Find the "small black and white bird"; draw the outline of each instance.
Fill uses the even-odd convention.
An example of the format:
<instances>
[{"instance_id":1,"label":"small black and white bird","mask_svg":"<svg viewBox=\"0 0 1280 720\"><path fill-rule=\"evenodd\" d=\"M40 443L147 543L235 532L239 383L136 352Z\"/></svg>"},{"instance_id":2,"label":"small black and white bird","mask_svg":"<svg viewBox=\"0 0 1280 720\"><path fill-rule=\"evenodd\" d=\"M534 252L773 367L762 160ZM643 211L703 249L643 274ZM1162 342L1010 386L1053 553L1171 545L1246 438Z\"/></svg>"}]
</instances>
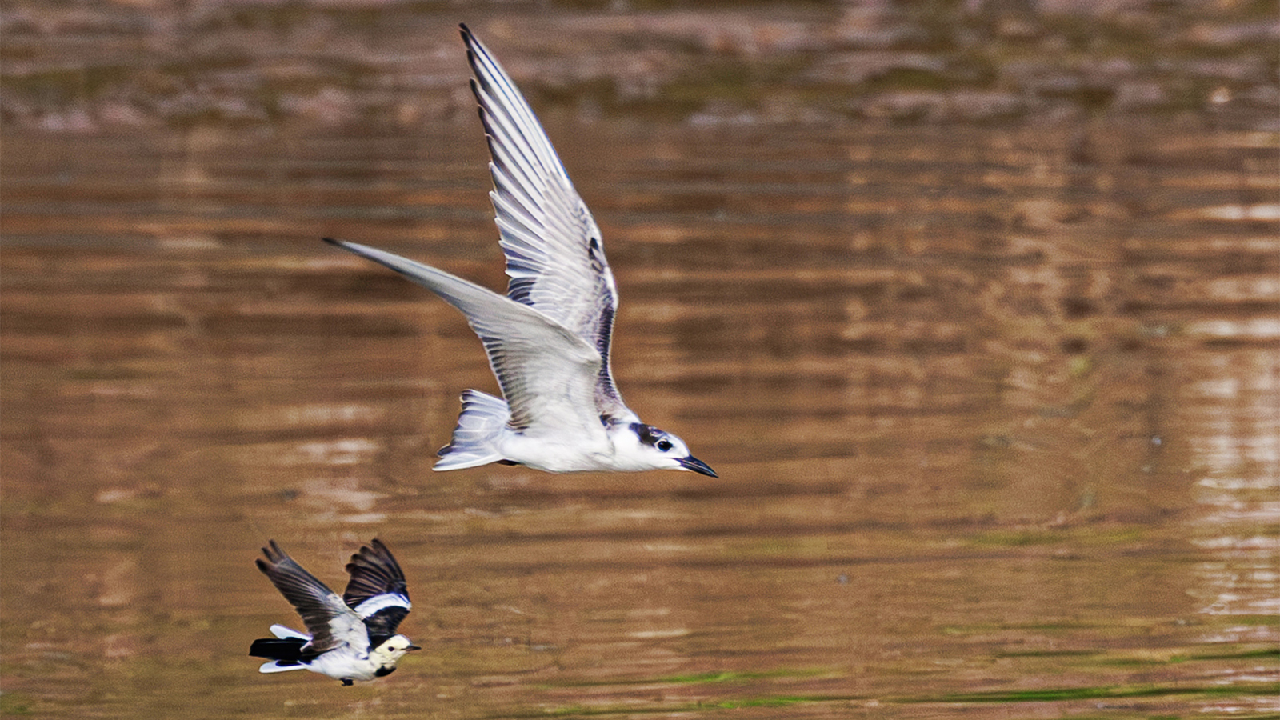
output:
<instances>
[{"instance_id":1,"label":"small black and white bird","mask_svg":"<svg viewBox=\"0 0 1280 720\"><path fill-rule=\"evenodd\" d=\"M263 551L266 559L257 559L256 564L300 614L310 635L279 625L270 628L275 637L258 639L252 643L249 655L271 660L259 667L262 674L305 669L338 679L346 686L388 675L395 670L398 662L407 652L420 649L405 636L396 633L396 628L409 612L411 606L403 572L394 557L380 540L374 539L370 546L362 546L345 568L351 577L342 598L289 557L273 539Z\"/></svg>"},{"instance_id":2,"label":"small black and white bird","mask_svg":"<svg viewBox=\"0 0 1280 720\"><path fill-rule=\"evenodd\" d=\"M491 151L492 199L509 281L505 296L433 267L364 245L325 238L329 242L398 272L429 289L462 312L483 343L504 398L499 398L471 389L462 394L463 407L450 443L442 449L435 470L461 469L493 463L518 464L549 472L686 470L717 478L709 465L692 456L681 438L644 423L623 402L609 369L610 342L618 295L596 222L575 189L550 142L526 101L489 51L464 24L460 27L474 77L471 83Z\"/></svg>"}]
</instances>

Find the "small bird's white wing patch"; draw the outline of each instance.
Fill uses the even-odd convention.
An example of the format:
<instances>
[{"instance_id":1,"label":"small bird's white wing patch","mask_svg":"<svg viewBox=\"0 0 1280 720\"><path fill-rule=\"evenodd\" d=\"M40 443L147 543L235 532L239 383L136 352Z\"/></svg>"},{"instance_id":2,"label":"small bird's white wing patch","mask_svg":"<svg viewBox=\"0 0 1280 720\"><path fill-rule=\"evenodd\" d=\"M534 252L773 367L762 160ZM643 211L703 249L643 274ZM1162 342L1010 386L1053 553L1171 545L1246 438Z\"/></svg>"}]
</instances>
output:
<instances>
[{"instance_id":1,"label":"small bird's white wing patch","mask_svg":"<svg viewBox=\"0 0 1280 720\"><path fill-rule=\"evenodd\" d=\"M402 608L406 610L411 610L411 602L402 595L385 594L370 598L354 608L357 615L362 619L366 619L386 608Z\"/></svg>"},{"instance_id":2,"label":"small bird's white wing patch","mask_svg":"<svg viewBox=\"0 0 1280 720\"><path fill-rule=\"evenodd\" d=\"M357 614L343 603L340 597L335 594L331 598L341 605L343 611L334 613L328 622L329 634L335 642L335 647L339 644L347 644L363 656L367 654L370 643L367 630L365 624Z\"/></svg>"},{"instance_id":3,"label":"small bird's white wing patch","mask_svg":"<svg viewBox=\"0 0 1280 720\"><path fill-rule=\"evenodd\" d=\"M408 587L403 570L388 547L379 538L374 538L370 544L362 546L351 558L346 567L350 578L342 599L363 621L370 645L376 644L395 634L398 625L411 610Z\"/></svg>"},{"instance_id":4,"label":"small bird's white wing patch","mask_svg":"<svg viewBox=\"0 0 1280 720\"><path fill-rule=\"evenodd\" d=\"M507 296L535 308L595 347L602 357L595 397L600 412L612 416L629 416L609 372L610 341L617 304L617 287L604 253L600 229L570 180L547 135L521 93L488 49L464 25L461 30L475 78L472 85L489 142L492 160L490 168L495 187L491 194L509 281Z\"/></svg>"}]
</instances>

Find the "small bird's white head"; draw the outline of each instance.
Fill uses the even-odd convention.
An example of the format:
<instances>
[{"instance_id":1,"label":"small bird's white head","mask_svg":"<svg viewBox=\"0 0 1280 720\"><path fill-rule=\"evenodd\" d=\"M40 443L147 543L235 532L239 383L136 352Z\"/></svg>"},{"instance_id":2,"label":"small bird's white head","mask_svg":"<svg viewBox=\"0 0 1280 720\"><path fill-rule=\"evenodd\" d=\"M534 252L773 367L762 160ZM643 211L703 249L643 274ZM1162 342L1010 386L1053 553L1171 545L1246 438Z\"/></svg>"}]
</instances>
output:
<instances>
[{"instance_id":1,"label":"small bird's white head","mask_svg":"<svg viewBox=\"0 0 1280 720\"><path fill-rule=\"evenodd\" d=\"M719 477L710 467L690 454L686 445L680 438L655 427L637 422L613 422L606 428L614 448L614 460L620 470L633 471L655 469L670 469L691 471L712 477Z\"/></svg>"},{"instance_id":2,"label":"small bird's white head","mask_svg":"<svg viewBox=\"0 0 1280 720\"><path fill-rule=\"evenodd\" d=\"M370 658L380 666L376 673L380 677L391 673L400 659L410 651L422 649L418 646L413 645L409 638L401 634L397 634L386 640L370 651Z\"/></svg>"}]
</instances>

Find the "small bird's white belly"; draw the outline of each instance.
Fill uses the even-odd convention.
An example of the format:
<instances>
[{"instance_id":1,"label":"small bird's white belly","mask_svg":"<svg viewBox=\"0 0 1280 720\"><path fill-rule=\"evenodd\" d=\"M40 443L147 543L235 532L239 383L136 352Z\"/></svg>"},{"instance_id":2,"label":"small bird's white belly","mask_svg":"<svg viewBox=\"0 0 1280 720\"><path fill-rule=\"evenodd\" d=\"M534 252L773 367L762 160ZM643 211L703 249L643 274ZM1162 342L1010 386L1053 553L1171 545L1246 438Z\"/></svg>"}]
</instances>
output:
<instances>
[{"instance_id":1,"label":"small bird's white belly","mask_svg":"<svg viewBox=\"0 0 1280 720\"><path fill-rule=\"evenodd\" d=\"M331 652L322 654L306 666L310 670L337 679L349 679L363 681L371 681L377 677L376 672L379 666L369 656L361 657L353 651L349 650L344 652Z\"/></svg>"}]
</instances>

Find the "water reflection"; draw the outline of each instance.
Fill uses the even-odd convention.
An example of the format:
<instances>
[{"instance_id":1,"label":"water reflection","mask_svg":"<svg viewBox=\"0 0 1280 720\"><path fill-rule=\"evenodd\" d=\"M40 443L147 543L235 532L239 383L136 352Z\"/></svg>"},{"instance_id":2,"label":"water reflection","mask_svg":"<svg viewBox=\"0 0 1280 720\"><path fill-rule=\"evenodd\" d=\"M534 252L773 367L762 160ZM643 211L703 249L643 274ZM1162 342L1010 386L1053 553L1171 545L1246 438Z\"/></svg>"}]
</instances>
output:
<instances>
[{"instance_id":1,"label":"water reflection","mask_svg":"<svg viewBox=\"0 0 1280 720\"><path fill-rule=\"evenodd\" d=\"M551 126L552 137L574 137L565 159L602 224L621 292L616 374L644 417L679 430L724 477L714 482L678 474L549 476L514 467L432 474L434 451L449 438L460 389L491 383L480 346L455 312L402 280L319 245L321 234L358 238L498 287L502 284L479 143L459 142L450 125L411 139L301 136L202 129L163 137L23 135L1 158L5 200L0 355L4 361L4 677L6 710L115 716L432 714L477 717L572 713L716 715L719 702L755 717L939 716L971 714L975 697L1024 715L1027 690L1079 689L1038 698L1059 713L1092 712L1118 688L1156 690L1123 700L1134 714L1269 710L1273 678L1277 448L1276 241L1256 144L1215 145L1198 132L1098 124L1088 142L1101 149L1081 162L1078 139L1039 130L863 130L820 136L803 129L643 129L609 123ZM341 692L303 677L260 678L244 650L259 628L287 611L251 563L264 538L277 537L305 556L330 556L380 533L396 546L419 603L404 630L430 649L383 684Z\"/></svg>"}]
</instances>

